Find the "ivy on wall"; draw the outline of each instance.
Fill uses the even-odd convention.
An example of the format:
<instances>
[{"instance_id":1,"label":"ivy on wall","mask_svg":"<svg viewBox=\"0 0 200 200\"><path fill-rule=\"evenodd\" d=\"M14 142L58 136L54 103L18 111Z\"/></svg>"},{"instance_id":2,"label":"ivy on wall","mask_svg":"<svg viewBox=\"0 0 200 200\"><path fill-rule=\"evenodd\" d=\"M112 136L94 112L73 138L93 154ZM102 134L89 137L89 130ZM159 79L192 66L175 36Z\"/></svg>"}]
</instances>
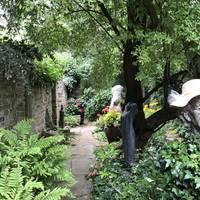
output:
<instances>
[{"instance_id":1,"label":"ivy on wall","mask_svg":"<svg viewBox=\"0 0 200 200\"><path fill-rule=\"evenodd\" d=\"M29 88L34 85L40 85L51 86L58 80L62 77L63 73L63 68L56 59L47 56L43 56L38 50L38 49L31 45L28 45L23 42L18 42L10 40L6 40L5 38L0 41L0 75L1 75L8 80L12 81L14 83L19 82L26 87Z\"/></svg>"}]
</instances>

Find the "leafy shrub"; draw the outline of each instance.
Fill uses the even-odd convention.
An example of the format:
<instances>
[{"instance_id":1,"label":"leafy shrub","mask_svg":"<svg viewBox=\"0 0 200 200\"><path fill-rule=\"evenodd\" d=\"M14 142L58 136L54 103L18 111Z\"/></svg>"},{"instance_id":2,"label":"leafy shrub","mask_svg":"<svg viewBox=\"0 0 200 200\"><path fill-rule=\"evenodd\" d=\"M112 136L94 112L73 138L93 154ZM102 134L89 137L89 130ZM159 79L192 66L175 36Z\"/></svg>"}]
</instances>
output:
<instances>
[{"instance_id":1,"label":"leafy shrub","mask_svg":"<svg viewBox=\"0 0 200 200\"><path fill-rule=\"evenodd\" d=\"M73 90L77 85L80 81L81 75L76 65L71 63L70 64L69 63L65 69L64 77L63 79L64 83L70 92L74 91Z\"/></svg>"},{"instance_id":2,"label":"leafy shrub","mask_svg":"<svg viewBox=\"0 0 200 200\"><path fill-rule=\"evenodd\" d=\"M30 180L37 180L37 182L41 182L40 186L42 185L43 188L48 191L42 193L39 199L42 199L42 195L50 195L50 190L53 192L52 195L55 193L55 198L47 197L43 199L60 199L64 194L67 196L72 196L69 188L73 185L74 181L71 173L65 169L66 156L67 150L67 146L59 144L63 139L63 136L54 136L46 138L38 138L38 134L34 133L32 130L32 125L30 121L21 121L11 130L0 129L0 151L1 155L0 164L0 169L2 173L8 168L13 169L20 168L22 173L22 177L24 177L23 182L26 183ZM6 186L9 193L13 191L12 185L10 185L5 182L5 188ZM26 188L31 185L31 181L25 189L31 191L34 187L30 188ZM64 186L57 188L58 184ZM2 186L3 182L1 182L0 186ZM14 190L18 191L18 187ZM10 172L12 176L12 169ZM18 177L20 177L19 173L18 171ZM24 187L27 185L25 183Z\"/></svg>"},{"instance_id":3,"label":"leafy shrub","mask_svg":"<svg viewBox=\"0 0 200 200\"><path fill-rule=\"evenodd\" d=\"M96 120L95 125L96 127L102 130L104 129L104 124L103 115L102 115Z\"/></svg>"},{"instance_id":4,"label":"leafy shrub","mask_svg":"<svg viewBox=\"0 0 200 200\"><path fill-rule=\"evenodd\" d=\"M104 107L110 103L111 99L111 91L109 90L101 90L101 91L91 98L86 108L85 112L86 116L89 120L93 121L97 118L97 114L101 112Z\"/></svg>"},{"instance_id":5,"label":"leafy shrub","mask_svg":"<svg viewBox=\"0 0 200 200\"><path fill-rule=\"evenodd\" d=\"M104 127L115 126L113 127L118 127L120 126L121 118L121 113L119 112L113 111L109 111L107 114L103 115L103 123Z\"/></svg>"},{"instance_id":6,"label":"leafy shrub","mask_svg":"<svg viewBox=\"0 0 200 200\"><path fill-rule=\"evenodd\" d=\"M60 62L59 64L59 60L54 60L47 56L45 57L44 57L42 61L35 60L34 62L35 68L34 67L34 72L44 80L49 83L52 84L53 84L61 78L64 72L63 68L64 68Z\"/></svg>"},{"instance_id":7,"label":"leafy shrub","mask_svg":"<svg viewBox=\"0 0 200 200\"><path fill-rule=\"evenodd\" d=\"M98 161L97 166L98 170L98 174L94 179L94 187L95 199L118 199L142 200L159 199L165 200L174 199L199 199L200 189L200 155L199 150L200 136L193 133L183 127L182 124L176 122L170 123L154 135L143 153L137 153L137 160L132 168L126 168L123 164L123 157L114 149L115 145L111 144L97 151L97 157Z\"/></svg>"},{"instance_id":8,"label":"leafy shrub","mask_svg":"<svg viewBox=\"0 0 200 200\"><path fill-rule=\"evenodd\" d=\"M77 100L73 99L75 98L70 98L67 102L65 109L65 114L68 115L74 115L79 111L78 108L77 104Z\"/></svg>"},{"instance_id":9,"label":"leafy shrub","mask_svg":"<svg viewBox=\"0 0 200 200\"><path fill-rule=\"evenodd\" d=\"M64 121L66 126L74 127L75 126L79 125L80 121L76 116L69 115L65 117Z\"/></svg>"},{"instance_id":10,"label":"leafy shrub","mask_svg":"<svg viewBox=\"0 0 200 200\"><path fill-rule=\"evenodd\" d=\"M103 130L105 128L111 126L118 127L120 126L121 118L121 113L119 112L113 111L109 111L109 112L105 114L100 116L96 122L95 125L96 127Z\"/></svg>"},{"instance_id":11,"label":"leafy shrub","mask_svg":"<svg viewBox=\"0 0 200 200\"><path fill-rule=\"evenodd\" d=\"M158 167L167 174L168 178L168 188L166 188L166 191L171 191L170 197L178 199L178 198L183 199L198 199L200 194L200 145L199 147L200 140L200 136L190 132L182 127L181 133L177 139L167 143L162 147L159 153L158 160L159 160Z\"/></svg>"},{"instance_id":12,"label":"leafy shrub","mask_svg":"<svg viewBox=\"0 0 200 200\"><path fill-rule=\"evenodd\" d=\"M84 107L86 108L90 101L93 97L95 94L95 90L90 87L89 88L85 88L83 92L83 94L81 98L81 100L83 104Z\"/></svg>"}]
</instances>

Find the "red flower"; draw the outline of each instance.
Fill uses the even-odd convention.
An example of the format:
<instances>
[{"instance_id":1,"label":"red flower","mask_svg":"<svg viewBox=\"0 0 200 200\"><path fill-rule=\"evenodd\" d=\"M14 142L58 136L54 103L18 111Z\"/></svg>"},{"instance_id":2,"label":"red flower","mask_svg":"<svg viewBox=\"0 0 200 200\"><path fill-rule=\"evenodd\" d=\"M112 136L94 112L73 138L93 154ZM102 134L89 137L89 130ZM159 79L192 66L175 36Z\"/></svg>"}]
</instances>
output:
<instances>
[{"instance_id":1,"label":"red flower","mask_svg":"<svg viewBox=\"0 0 200 200\"><path fill-rule=\"evenodd\" d=\"M108 112L109 112L109 106L107 106L102 109L102 113L104 113L104 114Z\"/></svg>"}]
</instances>

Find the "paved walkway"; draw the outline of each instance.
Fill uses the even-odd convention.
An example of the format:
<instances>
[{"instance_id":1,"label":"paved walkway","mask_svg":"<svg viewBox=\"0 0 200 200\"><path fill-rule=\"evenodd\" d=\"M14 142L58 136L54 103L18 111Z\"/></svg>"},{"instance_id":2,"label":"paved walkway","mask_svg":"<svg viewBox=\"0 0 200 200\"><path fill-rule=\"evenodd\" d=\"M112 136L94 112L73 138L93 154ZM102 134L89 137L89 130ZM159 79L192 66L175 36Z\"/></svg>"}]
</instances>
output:
<instances>
[{"instance_id":1,"label":"paved walkway","mask_svg":"<svg viewBox=\"0 0 200 200\"><path fill-rule=\"evenodd\" d=\"M71 170L74 175L77 182L77 183L72 189L72 191L76 198L76 200L90 200L91 198L91 194L92 186L90 182L85 179L85 175L87 175L91 166L95 164L95 160L94 151L98 143L97 142L92 135L92 129L95 127L91 124L87 124L89 125L77 127L70 130L76 135L72 141L71 154L71 158L68 164L68 166Z\"/></svg>"}]
</instances>

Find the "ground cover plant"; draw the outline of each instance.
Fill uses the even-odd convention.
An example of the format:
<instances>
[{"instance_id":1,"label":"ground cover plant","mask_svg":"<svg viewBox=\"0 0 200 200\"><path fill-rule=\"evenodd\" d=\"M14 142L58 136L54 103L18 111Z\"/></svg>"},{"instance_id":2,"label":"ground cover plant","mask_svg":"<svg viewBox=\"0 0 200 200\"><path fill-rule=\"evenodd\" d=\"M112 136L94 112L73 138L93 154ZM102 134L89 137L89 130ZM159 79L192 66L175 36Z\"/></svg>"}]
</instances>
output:
<instances>
[{"instance_id":1,"label":"ground cover plant","mask_svg":"<svg viewBox=\"0 0 200 200\"><path fill-rule=\"evenodd\" d=\"M96 138L98 138L96 139L102 142L106 142L107 140L106 133L105 133L103 129L102 131L102 128L95 127L95 128L92 132L95 137Z\"/></svg>"},{"instance_id":2,"label":"ground cover plant","mask_svg":"<svg viewBox=\"0 0 200 200\"><path fill-rule=\"evenodd\" d=\"M69 115L65 117L64 120L66 126L73 127L78 126L80 123L80 117L78 118L77 116Z\"/></svg>"},{"instance_id":3,"label":"ground cover plant","mask_svg":"<svg viewBox=\"0 0 200 200\"><path fill-rule=\"evenodd\" d=\"M37 134L32 129L31 121L20 121L12 130L0 129L0 170L1 174L0 181L0 189L1 193L0 196L2 200L13 199L27 200L28 199L40 199L49 200L51 199L58 200L65 196L71 197L70 187L75 183L72 174L65 169L65 165L68 149L66 145L60 144L64 140L63 136L53 136L45 138L39 138Z\"/></svg>"},{"instance_id":4,"label":"ground cover plant","mask_svg":"<svg viewBox=\"0 0 200 200\"><path fill-rule=\"evenodd\" d=\"M200 165L199 158L200 160L199 148L200 136L193 133L189 130L185 129L179 121L171 122L155 134L153 136L146 147L143 153L137 153L137 160L133 167L129 168L123 164L123 155L116 148L116 144L110 144L96 151L98 161L96 166L98 174L94 179L94 199L98 200L109 199L120 199L141 200L160 199L164 200L175 199L187 199L191 200L199 198L200 190Z\"/></svg>"}]
</instances>

